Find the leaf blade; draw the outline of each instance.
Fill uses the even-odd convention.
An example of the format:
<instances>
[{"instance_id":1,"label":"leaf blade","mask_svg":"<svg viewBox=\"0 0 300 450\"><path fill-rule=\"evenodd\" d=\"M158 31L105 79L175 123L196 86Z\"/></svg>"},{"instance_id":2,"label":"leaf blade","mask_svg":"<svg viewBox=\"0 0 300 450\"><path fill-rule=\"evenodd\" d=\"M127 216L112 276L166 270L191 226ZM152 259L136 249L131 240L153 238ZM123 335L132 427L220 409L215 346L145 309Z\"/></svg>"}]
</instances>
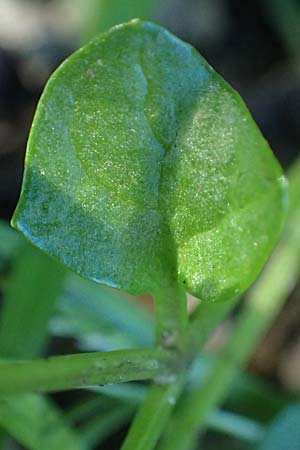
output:
<instances>
[{"instance_id":1,"label":"leaf blade","mask_svg":"<svg viewBox=\"0 0 300 450\"><path fill-rule=\"evenodd\" d=\"M192 48L157 25L136 20L112 29L75 53L58 69L49 82L40 103L29 140L23 193L12 222L35 243L85 277L132 293L157 292L165 281L177 279L190 292L203 299L216 300L229 298L245 290L259 273L280 233L285 200L285 185L281 170L241 99Z\"/></svg>"}]
</instances>

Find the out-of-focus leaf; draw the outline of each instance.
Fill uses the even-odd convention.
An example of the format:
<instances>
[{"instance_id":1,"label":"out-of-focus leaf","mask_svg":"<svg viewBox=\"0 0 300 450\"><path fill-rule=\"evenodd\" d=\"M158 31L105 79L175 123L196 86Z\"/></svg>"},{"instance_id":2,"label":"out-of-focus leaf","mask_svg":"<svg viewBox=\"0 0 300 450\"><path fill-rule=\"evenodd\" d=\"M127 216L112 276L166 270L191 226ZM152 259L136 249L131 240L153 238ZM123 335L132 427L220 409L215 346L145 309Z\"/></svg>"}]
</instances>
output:
<instances>
[{"instance_id":1,"label":"out-of-focus leaf","mask_svg":"<svg viewBox=\"0 0 300 450\"><path fill-rule=\"evenodd\" d=\"M268 422L292 401L296 400L295 395L290 394L279 389L268 383L264 380L253 376L248 373L242 372L237 378L229 393L228 398L226 403L230 409L240 414L245 415L253 419L261 421L265 423Z\"/></svg>"},{"instance_id":2,"label":"out-of-focus leaf","mask_svg":"<svg viewBox=\"0 0 300 450\"><path fill-rule=\"evenodd\" d=\"M289 56L296 59L299 57L300 45L300 4L298 0L259 0L266 12L266 16L269 16L270 23L274 28L287 52L291 55Z\"/></svg>"},{"instance_id":3,"label":"out-of-focus leaf","mask_svg":"<svg viewBox=\"0 0 300 450\"><path fill-rule=\"evenodd\" d=\"M110 406L114 406L119 403L112 398L101 395L92 394L92 396L88 398L84 398L84 399L71 406L71 407L65 414L68 420L73 423L79 423L87 419L95 413L104 412L108 410Z\"/></svg>"},{"instance_id":4,"label":"out-of-focus leaf","mask_svg":"<svg viewBox=\"0 0 300 450\"><path fill-rule=\"evenodd\" d=\"M246 417L240 416L231 412L227 411L217 410L212 413L208 418L208 427L213 430L226 435L234 436L239 439L243 441L252 442L257 443L261 438L264 432L264 428L261 424L250 419Z\"/></svg>"},{"instance_id":5,"label":"out-of-focus leaf","mask_svg":"<svg viewBox=\"0 0 300 450\"><path fill-rule=\"evenodd\" d=\"M96 38L65 61L51 78L40 101L29 139L22 194L12 223L33 242L85 277L135 294L160 292L162 286L179 281L188 291L204 300L225 300L243 292L257 276L268 257L280 233L286 202L286 184L280 167L240 97L206 62L196 51L159 26L151 23L135 20L114 28Z\"/></svg>"},{"instance_id":6,"label":"out-of-focus leaf","mask_svg":"<svg viewBox=\"0 0 300 450\"><path fill-rule=\"evenodd\" d=\"M104 413L103 412L97 415L86 424L79 428L79 432L83 441L90 448L94 448L99 445L108 437L123 426L125 424L129 422L134 412L134 407L126 405L122 405L114 406L112 407Z\"/></svg>"},{"instance_id":7,"label":"out-of-focus leaf","mask_svg":"<svg viewBox=\"0 0 300 450\"><path fill-rule=\"evenodd\" d=\"M40 354L45 344L47 337L48 322L54 311L55 305L63 287L65 269L40 251L22 240L15 232L4 225L0 230L0 235L3 239L1 249L8 260L13 260L13 264L4 287L4 305L1 312L0 321L0 349L1 357L16 358L32 358ZM78 435L73 431L57 407L44 397L36 395L24 395L13 398L0 398L0 426L29 450L86 450Z\"/></svg>"},{"instance_id":8,"label":"out-of-focus leaf","mask_svg":"<svg viewBox=\"0 0 300 450\"><path fill-rule=\"evenodd\" d=\"M25 359L34 357L38 355L43 347L47 338L48 330L48 323L51 316L54 312L55 304L62 290L65 270L61 265L31 245L25 243L15 259L13 267L5 285L4 292L4 303L0 317L0 353L2 357L17 358Z\"/></svg>"},{"instance_id":9,"label":"out-of-focus leaf","mask_svg":"<svg viewBox=\"0 0 300 450\"><path fill-rule=\"evenodd\" d=\"M14 257L20 248L20 247L24 242L20 234L15 232L10 226L1 220L0 221L0 272L4 268L7 263Z\"/></svg>"},{"instance_id":10,"label":"out-of-focus leaf","mask_svg":"<svg viewBox=\"0 0 300 450\"><path fill-rule=\"evenodd\" d=\"M91 38L101 32L105 31L111 27L120 23L128 21L137 17L148 19L154 18L153 17L156 7L159 3L159 0L85 0L84 3L80 0L71 0L74 8L74 2L76 5L82 18L83 32L83 36L84 40Z\"/></svg>"},{"instance_id":11,"label":"out-of-focus leaf","mask_svg":"<svg viewBox=\"0 0 300 450\"><path fill-rule=\"evenodd\" d=\"M290 169L288 173L289 187L289 215L294 214L295 210L299 209L300 187L300 159L298 158L294 163Z\"/></svg>"},{"instance_id":12,"label":"out-of-focus leaf","mask_svg":"<svg viewBox=\"0 0 300 450\"><path fill-rule=\"evenodd\" d=\"M80 348L84 350L108 350L152 345L154 341L154 321L152 316L133 299L129 299L116 292L72 274L68 274L64 293L60 299L56 314L50 324L51 332L56 335L73 337L78 340Z\"/></svg>"},{"instance_id":13,"label":"out-of-focus leaf","mask_svg":"<svg viewBox=\"0 0 300 450\"><path fill-rule=\"evenodd\" d=\"M31 450L84 450L86 449L79 436L71 428L57 408L53 405L51 401L42 396L30 394L7 399L3 398L0 399L0 425L4 427L9 433L26 447Z\"/></svg>"},{"instance_id":14,"label":"out-of-focus leaf","mask_svg":"<svg viewBox=\"0 0 300 450\"><path fill-rule=\"evenodd\" d=\"M136 383L122 383L124 384L119 384L100 386L95 386L87 388L89 390L93 392L97 392L98 394L102 394L112 399L116 399L134 406L140 405L145 398L148 390L146 386Z\"/></svg>"},{"instance_id":15,"label":"out-of-focus leaf","mask_svg":"<svg viewBox=\"0 0 300 450\"><path fill-rule=\"evenodd\" d=\"M79 433L82 440L89 449L101 444L101 442L111 434L115 432L128 421L136 409L137 405L131 401L127 404L122 401L116 400L116 397L100 395L94 393L92 397L73 406L67 414L68 420L78 424Z\"/></svg>"},{"instance_id":16,"label":"out-of-focus leaf","mask_svg":"<svg viewBox=\"0 0 300 450\"><path fill-rule=\"evenodd\" d=\"M270 426L261 444L257 448L257 450L300 450L300 404L292 404L277 416Z\"/></svg>"}]
</instances>

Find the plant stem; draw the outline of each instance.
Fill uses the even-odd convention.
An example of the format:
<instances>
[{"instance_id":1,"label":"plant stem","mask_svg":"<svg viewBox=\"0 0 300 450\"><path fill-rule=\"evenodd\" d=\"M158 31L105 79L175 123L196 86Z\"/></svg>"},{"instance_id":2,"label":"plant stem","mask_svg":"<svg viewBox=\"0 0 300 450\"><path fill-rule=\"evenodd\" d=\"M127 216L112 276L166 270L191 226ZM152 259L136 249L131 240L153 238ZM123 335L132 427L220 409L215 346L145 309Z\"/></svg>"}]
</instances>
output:
<instances>
[{"instance_id":1,"label":"plant stem","mask_svg":"<svg viewBox=\"0 0 300 450\"><path fill-rule=\"evenodd\" d=\"M157 376L168 372L168 368L173 362L173 358L168 351L160 349L137 349L106 352L99 352L51 357L47 359L28 361L0 361L0 393L6 395L29 392L46 392L67 390L89 385L126 382L126 381L152 379Z\"/></svg>"},{"instance_id":2,"label":"plant stem","mask_svg":"<svg viewBox=\"0 0 300 450\"><path fill-rule=\"evenodd\" d=\"M164 348L176 349L183 353L186 345L186 337L188 321L188 314L186 296L185 290L175 281L167 285L155 293L154 297L156 309L157 343Z\"/></svg>"},{"instance_id":3,"label":"plant stem","mask_svg":"<svg viewBox=\"0 0 300 450\"><path fill-rule=\"evenodd\" d=\"M197 392L193 392L184 402L184 406L178 412L170 426L170 433L167 434L162 446L163 450L189 450L194 448L199 430L206 425L208 414L222 402L228 390L238 373L240 368L245 364L259 340L266 331L282 306L287 296L296 283L299 274L300 262L300 208L290 218L287 229L281 242L271 258L266 268L258 281L250 292L233 334L206 381Z\"/></svg>"},{"instance_id":4,"label":"plant stem","mask_svg":"<svg viewBox=\"0 0 300 450\"><path fill-rule=\"evenodd\" d=\"M137 414L121 450L152 450L155 446L183 389L187 374L185 368L180 375L169 384L155 384L151 387L147 397ZM193 319L194 326L193 331L188 340L186 334L187 311L185 303L185 295L178 286L178 291L180 295L179 299L174 294L174 288L168 291L169 296L166 304L163 304L164 297L159 297L157 301L158 338L166 346L165 338L170 334L172 337L172 324L177 324L180 330L177 336L177 342L183 349L187 342L190 344L194 334L198 330L197 342L197 346L201 347L206 341L211 332L230 310L233 306L235 302L229 302L228 306L218 310L214 308L209 308L204 304L200 304L197 311ZM166 327L164 320L166 320L168 326ZM162 376L159 381L163 381Z\"/></svg>"},{"instance_id":5,"label":"plant stem","mask_svg":"<svg viewBox=\"0 0 300 450\"><path fill-rule=\"evenodd\" d=\"M185 351L187 340L187 333L188 315L186 298L186 294L183 288L179 286L176 280L173 280L155 293L157 336L157 342L159 347L173 350L177 356L178 360L177 368L174 365L174 373L169 372L167 375L161 374L157 377L156 382L151 388L145 400L137 414L121 450L149 450L153 449L163 430L164 426L167 421L176 402L183 388L186 374L177 375L182 365L180 355Z\"/></svg>"},{"instance_id":6,"label":"plant stem","mask_svg":"<svg viewBox=\"0 0 300 450\"><path fill-rule=\"evenodd\" d=\"M185 378L184 374L172 383L168 385L163 385L155 384L151 387L147 397L136 416L121 450L150 450L154 448L161 434L173 408L183 388Z\"/></svg>"}]
</instances>

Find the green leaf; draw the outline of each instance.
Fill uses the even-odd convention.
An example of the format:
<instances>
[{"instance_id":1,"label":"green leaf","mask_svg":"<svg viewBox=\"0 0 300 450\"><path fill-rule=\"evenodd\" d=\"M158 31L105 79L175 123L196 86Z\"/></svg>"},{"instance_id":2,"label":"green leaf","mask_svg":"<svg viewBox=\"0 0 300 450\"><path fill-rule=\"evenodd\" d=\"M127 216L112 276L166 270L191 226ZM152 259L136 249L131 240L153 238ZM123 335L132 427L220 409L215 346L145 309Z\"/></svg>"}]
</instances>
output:
<instances>
[{"instance_id":1,"label":"green leaf","mask_svg":"<svg viewBox=\"0 0 300 450\"><path fill-rule=\"evenodd\" d=\"M17 254L19 249L22 245L23 241L20 235L10 228L4 221L0 220L0 271L2 271L6 266L9 261Z\"/></svg>"},{"instance_id":2,"label":"green leaf","mask_svg":"<svg viewBox=\"0 0 300 450\"><path fill-rule=\"evenodd\" d=\"M134 413L134 409L132 406L122 405L118 405L107 409L105 413L101 412L87 423L79 428L79 430L82 440L86 445L89 449L98 448L101 443L111 435L113 435L122 427L129 422Z\"/></svg>"},{"instance_id":3,"label":"green leaf","mask_svg":"<svg viewBox=\"0 0 300 450\"><path fill-rule=\"evenodd\" d=\"M262 443L258 446L257 450L300 450L300 430L299 426L300 420L300 408L298 404L293 404L281 412L275 419L270 426Z\"/></svg>"},{"instance_id":4,"label":"green leaf","mask_svg":"<svg viewBox=\"0 0 300 450\"><path fill-rule=\"evenodd\" d=\"M120 428L128 421L135 411L136 405L131 404L127 405L123 402L116 401L113 397L92 394L93 396L72 406L67 415L68 420L77 423L77 428L82 440L89 449L98 446L110 435L114 434ZM121 384L120 386L127 386L127 384Z\"/></svg>"},{"instance_id":5,"label":"green leaf","mask_svg":"<svg viewBox=\"0 0 300 450\"><path fill-rule=\"evenodd\" d=\"M268 257L280 231L286 196L285 182L281 169L241 99L195 50L156 24L135 20L101 35L70 57L51 78L40 101L29 139L22 195L12 222L20 230L34 243L85 277L135 294L160 291L162 285L173 283L177 279L189 292L205 300L227 299L245 290L258 274Z\"/></svg>"},{"instance_id":6,"label":"green leaf","mask_svg":"<svg viewBox=\"0 0 300 450\"><path fill-rule=\"evenodd\" d=\"M73 431L62 415L52 402L44 397L38 395L30 394L7 399L0 398L0 425L4 427L7 431L25 446L31 450L55 450L59 449L70 450L83 450L87 447L81 443L80 436Z\"/></svg>"},{"instance_id":7,"label":"green leaf","mask_svg":"<svg viewBox=\"0 0 300 450\"><path fill-rule=\"evenodd\" d=\"M62 288L65 271L63 267L26 242L14 231L0 222L0 251L7 261L14 257L14 263L5 284L4 295L4 304L1 311L0 332L0 351L1 357L21 358L37 356L43 349L47 336L47 327L49 319L53 312L56 299ZM82 450L86 448L81 442L80 437L71 428L56 405L44 397L32 394L0 399L0 426L12 436L30 450L53 450L61 447L67 450Z\"/></svg>"},{"instance_id":8,"label":"green leaf","mask_svg":"<svg viewBox=\"0 0 300 450\"><path fill-rule=\"evenodd\" d=\"M133 298L129 299L119 292L86 280L69 272L66 282L66 288L58 304L56 314L50 324L50 329L53 335L75 337L81 350L109 350L142 346L150 347L154 343L154 317Z\"/></svg>"},{"instance_id":9,"label":"green leaf","mask_svg":"<svg viewBox=\"0 0 300 450\"><path fill-rule=\"evenodd\" d=\"M130 20L136 17L148 18L153 16L154 11L159 4L159 0L85 0L84 4L81 0L72 0L72 7L78 10L77 14L81 19L81 25L83 29L83 37L90 39L100 32L105 31L116 24Z\"/></svg>"},{"instance_id":10,"label":"green leaf","mask_svg":"<svg viewBox=\"0 0 300 450\"><path fill-rule=\"evenodd\" d=\"M0 351L1 357L22 358L30 358L35 357L40 354L45 345L48 335L48 323L55 310L55 304L63 288L65 268L33 246L24 242L15 261L4 288L4 302L0 318Z\"/></svg>"}]
</instances>

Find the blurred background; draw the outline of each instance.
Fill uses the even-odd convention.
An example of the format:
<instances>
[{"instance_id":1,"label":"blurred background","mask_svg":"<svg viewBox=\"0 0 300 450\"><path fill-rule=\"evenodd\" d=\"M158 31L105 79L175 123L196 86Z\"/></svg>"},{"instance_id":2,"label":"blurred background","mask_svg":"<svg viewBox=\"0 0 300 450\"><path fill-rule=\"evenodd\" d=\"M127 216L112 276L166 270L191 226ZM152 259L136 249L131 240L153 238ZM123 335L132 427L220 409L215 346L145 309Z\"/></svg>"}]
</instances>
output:
<instances>
[{"instance_id":1,"label":"blurred background","mask_svg":"<svg viewBox=\"0 0 300 450\"><path fill-rule=\"evenodd\" d=\"M217 71L240 92L281 163L287 168L300 148L300 65L299 61L300 47L300 0L255 0L251 1L227 0L121 0L0 0L0 180L0 213L2 218L10 219L19 194L26 140L36 104L45 83L51 73L64 58L94 35L116 23L140 16L152 19L167 27L178 36L194 45Z\"/></svg>"},{"instance_id":2,"label":"blurred background","mask_svg":"<svg viewBox=\"0 0 300 450\"><path fill-rule=\"evenodd\" d=\"M139 343L147 345L151 342L152 324L148 304L132 318L132 329L123 320L128 313L126 299L112 310L94 303L96 295L90 282L83 286L73 274L69 276L58 306L52 302L52 306L40 313L39 325L29 322L31 328L40 329L29 344L30 338L26 329L26 318L16 291L24 288L23 303L33 308L47 273L62 270L51 267L42 270L41 259L45 258L24 244L7 226L16 205L20 191L26 142L36 105L45 83L53 71L67 56L93 36L115 24L136 17L147 18L162 24L182 39L191 43L226 80L241 94L277 157L286 170L294 162L300 150L300 0L54 0L0 0L0 250L0 280L1 298L12 298L11 305L18 304L12 312L3 301L0 329L0 355L14 357L33 357L42 353L63 353L80 349L87 350L121 348ZM300 387L300 291L298 283L277 320L249 363L249 373L255 377L254 387L266 382L266 392L275 399L275 406L267 411L263 410L263 389L249 390L246 402L251 415L251 402L257 394L256 413L259 408L261 421L270 420L280 408ZM112 411L111 422L116 435L105 444L106 434L100 439L90 422L87 428L92 448L117 448L133 410L123 412L118 419L115 407L118 400L114 399L109 405ZM50 447L30 442L11 425L0 439L0 449L19 448L34 448L46 450ZM72 408L81 397L75 393L54 395L55 402L65 409ZM208 439L233 450L253 447L212 434ZM220 329L210 344L213 349L228 331L229 323ZM36 289L26 292L26 280L29 276ZM110 291L104 291L104 298L116 295ZM7 431L18 440L7 439ZM70 413L76 424L76 410ZM53 280L52 289L59 289ZM119 328L119 335L114 330L116 324ZM144 326L138 328L138 319ZM102 406L107 412L105 401Z\"/></svg>"}]
</instances>

